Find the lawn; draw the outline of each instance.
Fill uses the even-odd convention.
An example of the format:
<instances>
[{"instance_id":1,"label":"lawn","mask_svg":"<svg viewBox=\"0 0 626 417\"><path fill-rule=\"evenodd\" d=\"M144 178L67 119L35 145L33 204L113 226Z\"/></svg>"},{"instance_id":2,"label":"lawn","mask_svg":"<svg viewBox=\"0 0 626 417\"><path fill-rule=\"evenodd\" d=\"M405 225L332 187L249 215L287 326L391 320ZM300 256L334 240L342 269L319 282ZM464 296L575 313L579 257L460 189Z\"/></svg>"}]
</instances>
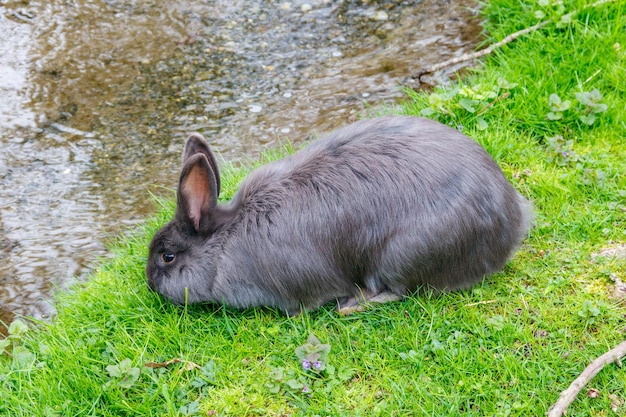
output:
<instances>
[{"instance_id":1,"label":"lawn","mask_svg":"<svg viewBox=\"0 0 626 417\"><path fill-rule=\"evenodd\" d=\"M551 22L482 58L454 84L429 91L407 91L407 103L387 111L427 116L457 127L481 143L496 160L519 191L533 201L537 219L529 237L507 268L470 290L435 296L417 296L342 318L330 306L292 318L266 308L238 311L222 306L174 307L146 288L144 271L148 243L153 233L173 215L173 192L158 200L154 217L113 244L114 257L104 262L90 280L57 297L58 317L51 323L22 324L29 319L15 322L0 361L0 415L15 416L421 416L541 416L589 362L626 339L626 295L617 284L626 280L626 258L612 255L626 250L626 2L536 1L491 0L482 6L487 46L546 19ZM568 416L626 416L626 370L611 363L594 378L568 409ZM228 199L251 168L226 167L222 188L223 199ZM266 161L291 151L285 147L265 156Z\"/></svg>"}]
</instances>

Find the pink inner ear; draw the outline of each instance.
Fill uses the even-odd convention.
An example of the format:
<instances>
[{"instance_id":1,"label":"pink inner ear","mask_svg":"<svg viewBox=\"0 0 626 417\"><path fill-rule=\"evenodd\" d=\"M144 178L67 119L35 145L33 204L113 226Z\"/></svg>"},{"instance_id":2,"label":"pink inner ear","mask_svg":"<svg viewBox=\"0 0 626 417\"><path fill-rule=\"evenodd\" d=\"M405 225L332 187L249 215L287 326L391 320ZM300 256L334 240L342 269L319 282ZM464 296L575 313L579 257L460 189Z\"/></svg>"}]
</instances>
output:
<instances>
[{"instance_id":1,"label":"pink inner ear","mask_svg":"<svg viewBox=\"0 0 626 417\"><path fill-rule=\"evenodd\" d=\"M181 191L187 200L188 206L188 216L193 222L195 230L199 230L200 222L202 215L208 213L209 209L210 180L206 172L200 164L196 164L189 171L182 185Z\"/></svg>"}]
</instances>

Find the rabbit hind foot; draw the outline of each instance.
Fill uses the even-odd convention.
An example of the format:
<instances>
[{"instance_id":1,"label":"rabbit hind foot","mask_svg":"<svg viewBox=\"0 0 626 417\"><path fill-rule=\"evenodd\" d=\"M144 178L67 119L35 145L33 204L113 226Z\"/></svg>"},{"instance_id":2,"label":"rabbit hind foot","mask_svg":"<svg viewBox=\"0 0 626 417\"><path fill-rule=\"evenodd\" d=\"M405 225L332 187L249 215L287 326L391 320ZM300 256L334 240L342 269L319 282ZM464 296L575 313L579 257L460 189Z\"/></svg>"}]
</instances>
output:
<instances>
[{"instance_id":1,"label":"rabbit hind foot","mask_svg":"<svg viewBox=\"0 0 626 417\"><path fill-rule=\"evenodd\" d=\"M359 295L345 298L338 303L337 310L340 315L345 316L358 312L365 311L372 303L380 304L389 302L402 300L402 296L389 291L384 291L376 293L366 289L362 289Z\"/></svg>"}]
</instances>

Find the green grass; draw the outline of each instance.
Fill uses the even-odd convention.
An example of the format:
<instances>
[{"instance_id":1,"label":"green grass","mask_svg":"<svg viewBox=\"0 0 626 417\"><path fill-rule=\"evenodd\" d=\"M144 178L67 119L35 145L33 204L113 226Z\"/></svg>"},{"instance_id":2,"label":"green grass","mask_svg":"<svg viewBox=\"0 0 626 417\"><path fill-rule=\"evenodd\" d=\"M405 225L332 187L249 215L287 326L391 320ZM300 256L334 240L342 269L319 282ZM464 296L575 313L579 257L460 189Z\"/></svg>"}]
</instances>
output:
<instances>
[{"instance_id":1,"label":"green grass","mask_svg":"<svg viewBox=\"0 0 626 417\"><path fill-rule=\"evenodd\" d=\"M626 281L626 261L592 255L626 241L626 2L614 2L583 10L584 2L565 2L565 12L580 10L566 26L549 25L498 50L462 80L460 88L408 94L410 99L397 112L415 114L425 111L429 116L459 127L479 141L499 163L518 189L533 200L537 213L536 226L518 254L505 269L469 291L436 296L423 296L380 306L350 317L339 317L331 306L290 319L266 308L241 312L220 306L174 307L147 290L143 273L150 236L172 215L172 201L161 201L161 210L140 229L114 244L115 258L105 262L89 281L58 297L58 317L50 324L41 323L23 335L15 325L8 352L0 357L0 416L168 416L191 415L242 416L417 416L541 416L591 360L625 339L625 303L612 296L612 275ZM585 389L569 409L568 416L614 416L626 414L626 370L611 364L590 383L600 394L590 399ZM553 7L509 0L493 0L482 7L490 43L538 21L534 14L539 9L556 20L564 13ZM312 333L331 348L324 372L305 371L295 353ZM580 119L590 110L576 100L576 93L596 90L607 107L590 126ZM225 174L223 196L231 196L248 170L232 168ZM551 93L571 102L558 120L549 120ZM181 361L152 369L143 365L176 359Z\"/></svg>"}]
</instances>

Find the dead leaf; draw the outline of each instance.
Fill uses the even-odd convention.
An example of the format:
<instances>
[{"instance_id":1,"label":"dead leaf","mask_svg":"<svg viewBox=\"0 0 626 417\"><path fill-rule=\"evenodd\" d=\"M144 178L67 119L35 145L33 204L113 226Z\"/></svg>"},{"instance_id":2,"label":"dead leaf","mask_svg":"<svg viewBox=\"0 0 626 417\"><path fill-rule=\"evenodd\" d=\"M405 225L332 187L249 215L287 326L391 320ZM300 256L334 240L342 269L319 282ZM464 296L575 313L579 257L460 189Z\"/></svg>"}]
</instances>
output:
<instances>
[{"instance_id":1,"label":"dead leaf","mask_svg":"<svg viewBox=\"0 0 626 417\"><path fill-rule=\"evenodd\" d=\"M614 284L612 296L617 299L622 300L626 299L626 283L623 282L617 274L611 272L610 277L611 280Z\"/></svg>"},{"instance_id":2,"label":"dead leaf","mask_svg":"<svg viewBox=\"0 0 626 417\"><path fill-rule=\"evenodd\" d=\"M185 365L178 370L179 374L185 371L190 371L196 369L201 369L201 366L191 361L188 361L177 358L175 358L168 361L159 363L153 362L149 362L144 365L144 367L152 368L153 369L162 368L166 367L175 363L182 363Z\"/></svg>"},{"instance_id":3,"label":"dead leaf","mask_svg":"<svg viewBox=\"0 0 626 417\"><path fill-rule=\"evenodd\" d=\"M613 394L609 394L608 397L610 399L611 403L611 408L616 414L620 408L624 403L624 399L621 398L617 395Z\"/></svg>"},{"instance_id":4,"label":"dead leaf","mask_svg":"<svg viewBox=\"0 0 626 417\"><path fill-rule=\"evenodd\" d=\"M172 364L181 362L182 361L178 358L174 358L174 359L164 362L159 363L153 362L149 362L144 365L144 367L155 369L166 367Z\"/></svg>"},{"instance_id":5,"label":"dead leaf","mask_svg":"<svg viewBox=\"0 0 626 417\"><path fill-rule=\"evenodd\" d=\"M185 365L178 371L179 374L183 372L184 371L190 371L196 369L201 369L201 366L193 362L189 361L184 361Z\"/></svg>"},{"instance_id":6,"label":"dead leaf","mask_svg":"<svg viewBox=\"0 0 626 417\"><path fill-rule=\"evenodd\" d=\"M598 398L599 394L600 394L598 390L592 388L587 392L587 396L590 398Z\"/></svg>"}]
</instances>

